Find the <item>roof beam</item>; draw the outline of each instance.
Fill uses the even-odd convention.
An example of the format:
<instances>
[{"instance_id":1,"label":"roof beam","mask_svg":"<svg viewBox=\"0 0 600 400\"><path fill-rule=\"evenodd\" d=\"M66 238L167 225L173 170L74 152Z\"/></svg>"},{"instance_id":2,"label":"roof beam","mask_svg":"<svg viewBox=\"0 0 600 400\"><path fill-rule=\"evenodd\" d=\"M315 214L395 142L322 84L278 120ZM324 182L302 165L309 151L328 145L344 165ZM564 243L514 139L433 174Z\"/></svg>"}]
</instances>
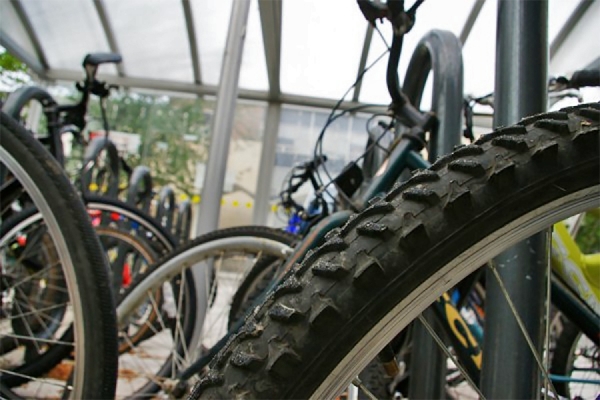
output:
<instances>
[{"instance_id":1,"label":"roof beam","mask_svg":"<svg viewBox=\"0 0 600 400\"><path fill-rule=\"evenodd\" d=\"M114 33L113 29L106 11L106 8L103 0L94 0L93 2L99 17L101 24L106 36L109 45L110 51L114 53L121 54ZM123 63L116 64L117 71L120 76L125 76L125 71Z\"/></svg>"},{"instance_id":2,"label":"roof beam","mask_svg":"<svg viewBox=\"0 0 600 400\"><path fill-rule=\"evenodd\" d=\"M194 84L187 82L177 82L144 78L124 77L100 74L99 78L108 83L128 88L135 88L170 92L177 93L175 92L201 95L216 96L217 92L218 86L214 85L204 85ZM239 89L239 99L294 105L331 109L338 103L339 100L289 94L280 94L279 99L272 99L269 92L263 91L244 89ZM60 81L77 81L81 79L81 75L79 71L62 70L54 69L45 74L49 80ZM369 105L352 101L345 101L340 104L338 109L345 110L361 106L365 106L362 112L386 112L388 105Z\"/></svg>"},{"instance_id":3,"label":"roof beam","mask_svg":"<svg viewBox=\"0 0 600 400\"><path fill-rule=\"evenodd\" d=\"M192 62L194 81L197 85L202 83L200 61L197 42L195 26L193 17L193 13L191 8L191 4L190 0L182 0L182 3L186 25L188 40L190 48L190 54Z\"/></svg>"},{"instance_id":4,"label":"roof beam","mask_svg":"<svg viewBox=\"0 0 600 400\"><path fill-rule=\"evenodd\" d=\"M352 101L357 102L360 95L361 90L362 86L362 80L367 61L370 48L372 40L374 28L370 23L367 23L367 28L364 41L360 60L358 69L356 83L353 94Z\"/></svg>"},{"instance_id":5,"label":"roof beam","mask_svg":"<svg viewBox=\"0 0 600 400\"><path fill-rule=\"evenodd\" d=\"M0 45L7 49L10 54L11 54L27 65L30 70L37 75L40 79L44 79L47 69L40 63L39 59L35 58L32 54L28 52L8 35L4 31L0 30Z\"/></svg>"},{"instance_id":6,"label":"roof beam","mask_svg":"<svg viewBox=\"0 0 600 400\"><path fill-rule=\"evenodd\" d=\"M26 31L33 46L37 57L39 61L44 70L48 70L49 68L48 62L38 37L28 16L25 11L23 6L21 0L10 0L25 30Z\"/></svg>"},{"instance_id":7,"label":"roof beam","mask_svg":"<svg viewBox=\"0 0 600 400\"><path fill-rule=\"evenodd\" d=\"M486 0L476 0L464 24L459 37L461 43L464 46L481 11Z\"/></svg>"},{"instance_id":8,"label":"roof beam","mask_svg":"<svg viewBox=\"0 0 600 400\"><path fill-rule=\"evenodd\" d=\"M549 52L549 56L550 60L552 60L574 28L592 4L594 0L580 0L579 4L576 7L564 24L550 45Z\"/></svg>"},{"instance_id":9,"label":"roof beam","mask_svg":"<svg viewBox=\"0 0 600 400\"><path fill-rule=\"evenodd\" d=\"M282 4L281 0L258 0L263 39L269 85L269 96L271 100L276 101L279 97L281 93L280 82L281 54L282 18Z\"/></svg>"}]
</instances>

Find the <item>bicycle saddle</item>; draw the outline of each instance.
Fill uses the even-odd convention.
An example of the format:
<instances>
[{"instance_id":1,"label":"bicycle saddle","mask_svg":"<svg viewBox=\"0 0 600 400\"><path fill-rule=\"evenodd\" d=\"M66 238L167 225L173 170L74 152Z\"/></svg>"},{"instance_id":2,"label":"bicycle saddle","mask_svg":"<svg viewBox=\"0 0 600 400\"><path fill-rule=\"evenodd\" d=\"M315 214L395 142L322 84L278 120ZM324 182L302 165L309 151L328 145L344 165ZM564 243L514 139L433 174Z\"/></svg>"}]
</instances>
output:
<instances>
[{"instance_id":1,"label":"bicycle saddle","mask_svg":"<svg viewBox=\"0 0 600 400\"><path fill-rule=\"evenodd\" d=\"M97 66L104 63L121 63L122 59L121 55L116 53L92 53L86 55L83 61L83 66L90 65Z\"/></svg>"}]
</instances>

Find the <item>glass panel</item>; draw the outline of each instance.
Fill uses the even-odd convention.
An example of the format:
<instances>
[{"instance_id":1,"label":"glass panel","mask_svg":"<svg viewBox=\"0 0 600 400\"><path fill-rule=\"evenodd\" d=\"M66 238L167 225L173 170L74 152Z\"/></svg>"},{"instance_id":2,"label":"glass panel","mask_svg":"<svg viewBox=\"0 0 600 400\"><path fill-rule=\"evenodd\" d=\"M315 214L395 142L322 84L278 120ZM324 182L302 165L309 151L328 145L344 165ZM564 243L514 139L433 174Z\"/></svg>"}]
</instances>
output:
<instances>
[{"instance_id":1,"label":"glass panel","mask_svg":"<svg viewBox=\"0 0 600 400\"><path fill-rule=\"evenodd\" d=\"M486 1L466 43L463 49L464 91L465 95L482 96L494 91L495 69L496 22L497 16L497 0Z\"/></svg>"},{"instance_id":2,"label":"glass panel","mask_svg":"<svg viewBox=\"0 0 600 400\"><path fill-rule=\"evenodd\" d=\"M0 31L7 35L12 39L26 52L33 58L37 59L36 53L27 33L21 24L18 16L17 15L11 2L7 1L0 1L0 14L1 18Z\"/></svg>"},{"instance_id":3,"label":"glass panel","mask_svg":"<svg viewBox=\"0 0 600 400\"><path fill-rule=\"evenodd\" d=\"M268 90L268 83L265 54L264 45L260 20L260 16L258 6L258 2L254 0L251 5L247 28L247 32L245 40L243 57L240 74L239 87L247 89L264 90Z\"/></svg>"},{"instance_id":4,"label":"glass panel","mask_svg":"<svg viewBox=\"0 0 600 400\"><path fill-rule=\"evenodd\" d=\"M207 0L197 0L191 2L200 59L200 63L202 82L209 85L218 85L222 59L225 47L226 37L230 19L232 0L215 1Z\"/></svg>"},{"instance_id":5,"label":"glass panel","mask_svg":"<svg viewBox=\"0 0 600 400\"><path fill-rule=\"evenodd\" d=\"M584 68L596 60L600 57L600 43L598 40L598 22L600 19L600 2L592 2L586 13L581 19L573 28L572 32L555 55L550 64L549 71L551 75L565 75L567 76L576 70Z\"/></svg>"},{"instance_id":6,"label":"glass panel","mask_svg":"<svg viewBox=\"0 0 600 400\"><path fill-rule=\"evenodd\" d=\"M150 2L145 0L105 0L106 9L112 24L118 45L123 57L126 75L141 78L147 78L185 82L193 82L193 72L189 44L182 4L172 0L155 0Z\"/></svg>"},{"instance_id":7,"label":"glass panel","mask_svg":"<svg viewBox=\"0 0 600 400\"><path fill-rule=\"evenodd\" d=\"M252 224L253 211L256 190L264 130L264 124L266 113L266 104L262 103L238 102L236 106L234 122L228 156L221 208L219 227L222 228L226 227Z\"/></svg>"},{"instance_id":8,"label":"glass panel","mask_svg":"<svg viewBox=\"0 0 600 400\"><path fill-rule=\"evenodd\" d=\"M573 11L580 2L579 0L549 0L549 19L548 36L550 44L554 39L572 13Z\"/></svg>"},{"instance_id":9,"label":"glass panel","mask_svg":"<svg viewBox=\"0 0 600 400\"><path fill-rule=\"evenodd\" d=\"M56 69L80 70L82 61L85 55L92 52L109 52L109 47L96 10L92 2L82 1L64 1L53 0L49 1L25 1L21 2L39 40L50 67ZM102 66L102 73L116 74L116 69L111 66Z\"/></svg>"},{"instance_id":10,"label":"glass panel","mask_svg":"<svg viewBox=\"0 0 600 400\"><path fill-rule=\"evenodd\" d=\"M316 0L288 1L283 3L281 84L282 92L312 96L339 99L355 81L367 23L360 12L355 2L343 0L320 1Z\"/></svg>"},{"instance_id":11,"label":"glass panel","mask_svg":"<svg viewBox=\"0 0 600 400\"><path fill-rule=\"evenodd\" d=\"M272 210L276 210L280 192L286 183L288 174L293 166L297 163L306 161L312 158L316 141L329 115L329 111L324 110L300 107L284 106L281 111L278 139L276 149L276 155L270 194ZM348 115L339 118L328 127L323 140L323 152L328 158L326 164L328 173L334 178L350 161L358 158L364 151L367 139L366 123L369 115L362 114ZM288 218L279 210L269 214L268 224L272 226L285 226ZM300 189L294 198L299 204L303 203L313 190L309 183ZM323 174L323 181L328 183L328 178Z\"/></svg>"},{"instance_id":12,"label":"glass panel","mask_svg":"<svg viewBox=\"0 0 600 400\"><path fill-rule=\"evenodd\" d=\"M404 37L403 48L399 66L401 82L404 80L404 74L416 45L427 32L433 29L448 30L459 36L474 2L473 0L457 1L435 0L428 0L418 9L416 23L410 32ZM360 96L362 102L382 104L387 104L391 100L387 90L385 79L388 58L386 54L365 76ZM386 50L387 46L378 33L374 32L367 65L369 65ZM391 24L387 21L377 24L386 43L391 45L392 35ZM431 91L425 93L422 104L430 104ZM475 41L473 33L468 41Z\"/></svg>"}]
</instances>

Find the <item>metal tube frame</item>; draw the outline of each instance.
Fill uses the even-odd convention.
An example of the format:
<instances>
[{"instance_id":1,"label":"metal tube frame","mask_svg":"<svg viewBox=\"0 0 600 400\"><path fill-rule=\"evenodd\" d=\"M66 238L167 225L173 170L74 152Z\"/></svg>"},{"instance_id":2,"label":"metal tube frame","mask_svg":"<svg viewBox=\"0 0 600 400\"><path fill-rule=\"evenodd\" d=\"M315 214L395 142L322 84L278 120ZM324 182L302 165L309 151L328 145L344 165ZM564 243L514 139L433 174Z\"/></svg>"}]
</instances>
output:
<instances>
[{"instance_id":1,"label":"metal tube frame","mask_svg":"<svg viewBox=\"0 0 600 400\"><path fill-rule=\"evenodd\" d=\"M522 117L545 111L547 101L548 31L548 0L533 0L529 1L498 1L495 93L496 105L494 126L505 126L515 123ZM487 398L535 399L540 397L539 370L496 279L491 271L487 271L485 336L481 380L481 390ZM495 259L498 271L535 345L541 350L542 343L540 322L543 318L544 298L547 282L549 233L545 231L507 250Z\"/></svg>"}]
</instances>

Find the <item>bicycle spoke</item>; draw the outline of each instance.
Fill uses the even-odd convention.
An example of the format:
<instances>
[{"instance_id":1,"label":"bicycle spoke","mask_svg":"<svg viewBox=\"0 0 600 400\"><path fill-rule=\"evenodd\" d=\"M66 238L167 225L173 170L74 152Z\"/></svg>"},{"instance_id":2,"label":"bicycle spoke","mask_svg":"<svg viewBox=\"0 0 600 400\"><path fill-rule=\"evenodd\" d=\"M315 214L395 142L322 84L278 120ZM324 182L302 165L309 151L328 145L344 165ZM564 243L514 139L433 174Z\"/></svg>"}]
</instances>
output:
<instances>
[{"instance_id":1,"label":"bicycle spoke","mask_svg":"<svg viewBox=\"0 0 600 400\"><path fill-rule=\"evenodd\" d=\"M531 338L527 331L525 326L511 299L509 294L497 270L494 262L488 262L488 266L492 271L495 278L512 312L524 338L535 359L537 364L543 375L546 383L550 388L555 398L560 398L554 386L550 380L547 368L544 367L543 361L535 347Z\"/></svg>"},{"instance_id":2,"label":"bicycle spoke","mask_svg":"<svg viewBox=\"0 0 600 400\"><path fill-rule=\"evenodd\" d=\"M485 397L482 393L478 387L473 381L456 356L451 353L441 339L434 330L431 326L421 314L420 314L418 318L423 325L431 336L448 358L452 360L459 370L463 376L468 382L472 389L476 391L480 398L481 399L485 399Z\"/></svg>"}]
</instances>

